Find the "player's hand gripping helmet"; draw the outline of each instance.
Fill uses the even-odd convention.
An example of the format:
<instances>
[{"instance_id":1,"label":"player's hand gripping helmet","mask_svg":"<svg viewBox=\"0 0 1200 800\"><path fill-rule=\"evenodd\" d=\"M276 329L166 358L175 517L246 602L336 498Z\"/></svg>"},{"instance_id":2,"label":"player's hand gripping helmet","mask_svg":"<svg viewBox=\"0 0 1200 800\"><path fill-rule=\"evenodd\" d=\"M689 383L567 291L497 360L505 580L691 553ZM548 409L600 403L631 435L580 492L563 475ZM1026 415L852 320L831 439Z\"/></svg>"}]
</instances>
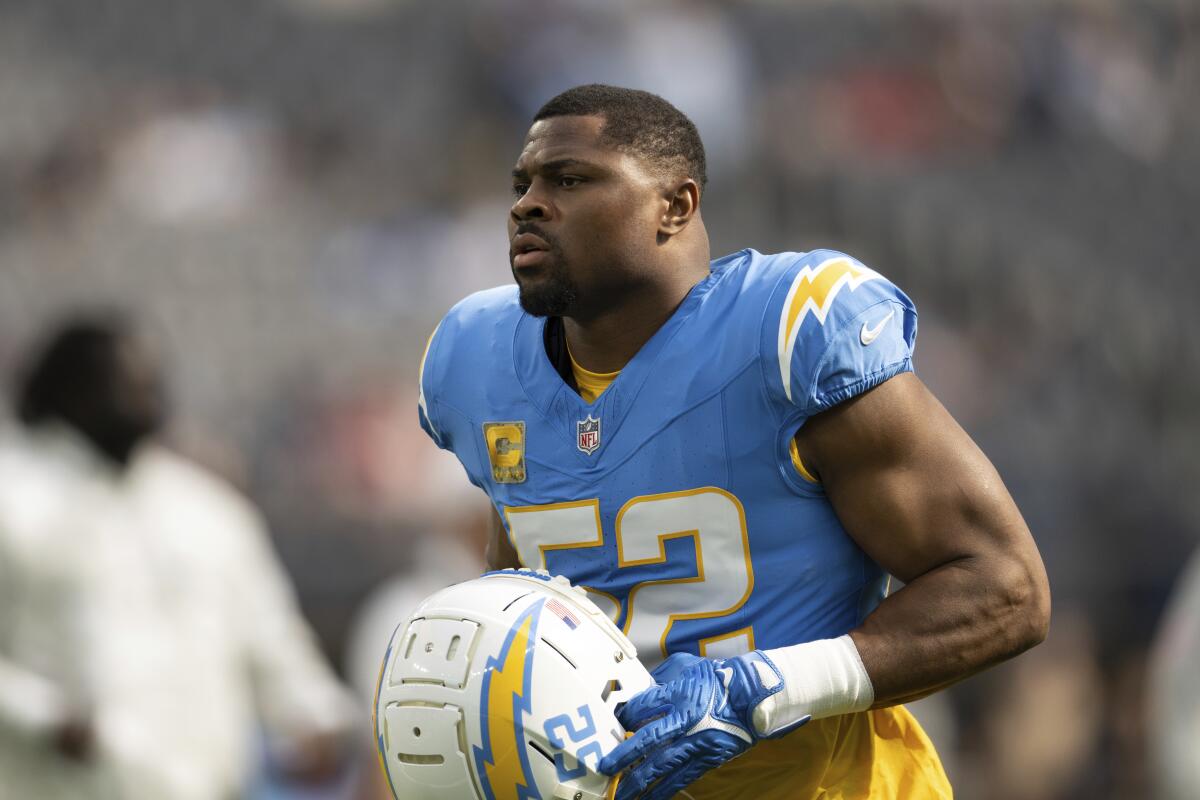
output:
<instances>
[{"instance_id":1,"label":"player's hand gripping helmet","mask_svg":"<svg viewBox=\"0 0 1200 800\"><path fill-rule=\"evenodd\" d=\"M596 771L599 759L624 739L625 731L615 718L615 707L654 683L630 642L580 588L544 572L504 570L444 589L425 600L394 634L385 657L375 703L374 724L382 762L397 800L592 800L611 797L610 779Z\"/></svg>"}]
</instances>

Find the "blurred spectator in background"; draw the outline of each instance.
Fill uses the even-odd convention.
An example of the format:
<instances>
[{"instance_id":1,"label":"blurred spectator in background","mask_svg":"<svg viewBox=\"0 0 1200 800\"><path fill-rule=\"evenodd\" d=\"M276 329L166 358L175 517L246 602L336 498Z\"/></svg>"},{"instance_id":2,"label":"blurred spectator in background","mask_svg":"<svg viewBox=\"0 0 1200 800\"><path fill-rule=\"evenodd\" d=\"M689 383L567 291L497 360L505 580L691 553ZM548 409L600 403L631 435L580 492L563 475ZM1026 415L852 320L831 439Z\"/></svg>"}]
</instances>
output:
<instances>
[{"instance_id":1,"label":"blurred spectator in background","mask_svg":"<svg viewBox=\"0 0 1200 800\"><path fill-rule=\"evenodd\" d=\"M1033 655L943 695L955 714L938 745L953 783L971 800L1014 800L1017 791L1062 800L1144 800L1140 665L1170 588L1200 537L1200 274L1194 254L1200 250L1200 3L1091 2L1005 3L856 2L512 0L427 4L403 0L210 0L206 2L11 0L0 6L0 373L9 375L31 334L79 303L111 302L169 322L169 348L188 357L173 363L171 440L245 490L267 517L276 547L327 653L344 653L345 675L376 674L369 643L387 635L421 589L400 577L427 573L419 542L450 529L467 502L461 466L427 439L411 411L418 363L431 330L457 298L494 285L506 234L495 209L510 206L510 184L490 168L523 139L528 114L561 87L594 80L670 92L726 165L704 197L715 251L730 252L749 239L778 251L803 240L856 253L887 268L922 309L920 375L994 460L1033 530L1055 531L1039 541L1060 610L1075 609ZM1018 726L1024 708L1065 718L1034 737ZM672 65L681 47L704 56L686 75ZM547 41L536 53L525 46L532 18ZM0 800L23 797L1 774ZM1049 739L1034 763L1012 766Z\"/></svg>"},{"instance_id":2,"label":"blurred spectator in background","mask_svg":"<svg viewBox=\"0 0 1200 800\"><path fill-rule=\"evenodd\" d=\"M316 648L254 508L223 483L154 442L166 416L162 369L151 343L129 320L115 314L78 317L52 332L43 348L33 356L19 386L16 409L20 423L0 444L0 795L21 799L222 800L245 796L256 748L256 721L263 723L279 767L301 781L322 781L335 775L350 747L349 730L357 723L350 701Z\"/></svg>"},{"instance_id":3,"label":"blurred spectator in background","mask_svg":"<svg viewBox=\"0 0 1200 800\"><path fill-rule=\"evenodd\" d=\"M1200 797L1200 550L1191 558L1178 583L1151 655L1150 674L1148 680L1148 727L1147 732L1150 772L1156 781L1160 800L1193 800Z\"/></svg>"},{"instance_id":4,"label":"blurred spectator in background","mask_svg":"<svg viewBox=\"0 0 1200 800\"><path fill-rule=\"evenodd\" d=\"M387 578L377 585L359 606L349 628L345 655L347 680L363 703L372 703L384 654L393 633L428 596L452 584L476 578L487 569L483 557L490 520L486 509L480 510L478 503L472 502L467 506L473 514L450 518L443 528L430 530L428 536L414 544L412 565L408 569Z\"/></svg>"},{"instance_id":5,"label":"blurred spectator in background","mask_svg":"<svg viewBox=\"0 0 1200 800\"><path fill-rule=\"evenodd\" d=\"M430 529L429 535L413 544L411 567L380 582L359 606L349 626L345 650L346 675L359 700L364 703L373 703L376 685L382 678L380 671L389 640L399 625L404 623L423 600L446 586L477 577L486 570L483 554L490 525L490 509L484 508L477 502L467 502L465 506L466 513L446 518L445 524ZM394 797L382 771L374 764L362 783L361 796L373 800Z\"/></svg>"}]
</instances>

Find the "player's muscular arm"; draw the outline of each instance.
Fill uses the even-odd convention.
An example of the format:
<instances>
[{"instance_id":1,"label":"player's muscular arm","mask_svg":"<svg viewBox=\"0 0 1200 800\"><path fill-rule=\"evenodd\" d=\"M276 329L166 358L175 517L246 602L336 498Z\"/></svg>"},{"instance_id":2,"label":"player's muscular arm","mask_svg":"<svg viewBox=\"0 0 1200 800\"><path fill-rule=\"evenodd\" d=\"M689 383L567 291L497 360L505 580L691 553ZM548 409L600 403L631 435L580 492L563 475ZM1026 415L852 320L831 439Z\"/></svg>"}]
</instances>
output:
<instances>
[{"instance_id":1,"label":"player's muscular arm","mask_svg":"<svg viewBox=\"0 0 1200 800\"><path fill-rule=\"evenodd\" d=\"M485 552L485 559L489 570L497 570L509 568L517 568L521 566L517 552L512 546L502 521L497 512L493 509L490 534Z\"/></svg>"},{"instance_id":2,"label":"player's muscular arm","mask_svg":"<svg viewBox=\"0 0 1200 800\"><path fill-rule=\"evenodd\" d=\"M885 600L851 635L874 688L875 708L919 698L1028 649L1044 639L1049 624L1050 596L1046 573L1029 530L992 464L920 381L913 374L902 374L862 395L810 419L796 437L802 460L819 476L843 526L868 555L907 585Z\"/></svg>"}]
</instances>

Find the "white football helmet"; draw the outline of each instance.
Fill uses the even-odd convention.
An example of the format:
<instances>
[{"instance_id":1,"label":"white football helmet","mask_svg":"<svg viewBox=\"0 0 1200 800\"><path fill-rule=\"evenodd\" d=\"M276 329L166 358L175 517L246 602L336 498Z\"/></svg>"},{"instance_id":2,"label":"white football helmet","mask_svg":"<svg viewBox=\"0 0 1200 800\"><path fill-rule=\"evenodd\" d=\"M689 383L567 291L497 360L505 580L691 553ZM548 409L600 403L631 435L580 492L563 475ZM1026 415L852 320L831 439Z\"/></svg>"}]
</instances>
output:
<instances>
[{"instance_id":1,"label":"white football helmet","mask_svg":"<svg viewBox=\"0 0 1200 800\"><path fill-rule=\"evenodd\" d=\"M625 731L615 717L615 707L654 683L629 640L580 589L543 571L505 570L443 589L426 599L394 633L383 664L374 709L374 725L382 764L397 800L597 800L610 797L616 783L596 771L599 759L624 739Z\"/></svg>"}]
</instances>

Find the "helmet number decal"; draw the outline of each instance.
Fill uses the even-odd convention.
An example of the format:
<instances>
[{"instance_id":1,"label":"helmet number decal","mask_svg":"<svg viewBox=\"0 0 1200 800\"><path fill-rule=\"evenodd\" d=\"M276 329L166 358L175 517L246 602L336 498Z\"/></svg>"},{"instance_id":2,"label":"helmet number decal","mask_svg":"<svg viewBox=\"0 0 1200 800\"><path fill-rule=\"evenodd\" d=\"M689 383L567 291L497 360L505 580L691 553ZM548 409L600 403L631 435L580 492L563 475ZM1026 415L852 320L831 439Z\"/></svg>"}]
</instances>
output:
<instances>
[{"instance_id":1,"label":"helmet number decal","mask_svg":"<svg viewBox=\"0 0 1200 800\"><path fill-rule=\"evenodd\" d=\"M589 767L594 771L598 768L599 761L603 756L603 749L600 741L596 738L597 728L589 708L584 704L577 709L577 714L582 718L582 724L576 729L568 715L564 714L546 719L544 726L544 731L551 744L560 751L555 753L554 759L559 781L563 782L585 776ZM576 767L567 768L566 755L567 745L559 730L563 730L572 743L579 743L594 739L576 750Z\"/></svg>"}]
</instances>

